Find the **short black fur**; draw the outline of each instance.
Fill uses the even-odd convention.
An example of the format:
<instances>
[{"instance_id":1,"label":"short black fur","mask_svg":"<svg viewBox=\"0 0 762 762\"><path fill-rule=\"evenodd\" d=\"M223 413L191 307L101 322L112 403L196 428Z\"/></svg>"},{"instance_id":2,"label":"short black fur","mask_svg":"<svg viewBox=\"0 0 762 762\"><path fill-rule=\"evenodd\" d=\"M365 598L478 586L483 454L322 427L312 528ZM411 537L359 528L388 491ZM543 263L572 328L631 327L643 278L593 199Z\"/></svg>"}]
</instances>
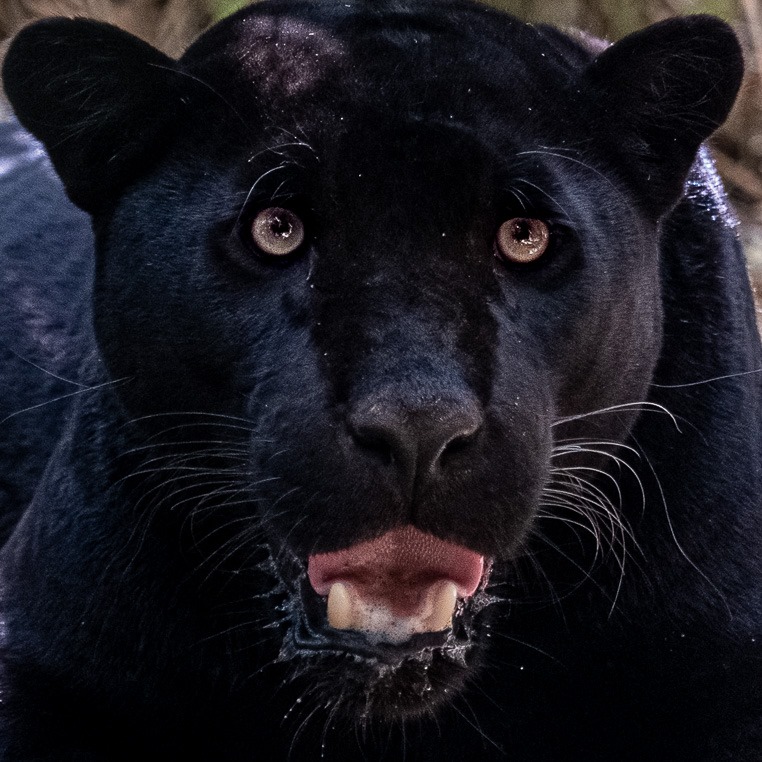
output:
<instances>
[{"instance_id":1,"label":"short black fur","mask_svg":"<svg viewBox=\"0 0 762 762\"><path fill-rule=\"evenodd\" d=\"M748 281L731 214L702 141L725 119L740 84L743 58L732 31L704 15L664 22L606 49L464 2L272 0L246 9L215 26L175 62L119 30L90 21L49 20L23 30L8 53L2 77L19 122L0 124L0 258L0 498L3 515L1 760L103 762L158 757L181 760L437 760L758 762L762 752L762 356ZM304 572L309 555L344 548L408 523L489 557L492 572L447 633L425 633L400 646L375 645L359 633L331 629ZM308 239L292 256L276 261L257 250L248 232L259 210L287 206L304 220ZM526 217L544 220L551 232L549 248L538 262L521 266L500 259L494 236L503 221ZM465 431L422 469L445 419Z\"/></svg>"}]
</instances>

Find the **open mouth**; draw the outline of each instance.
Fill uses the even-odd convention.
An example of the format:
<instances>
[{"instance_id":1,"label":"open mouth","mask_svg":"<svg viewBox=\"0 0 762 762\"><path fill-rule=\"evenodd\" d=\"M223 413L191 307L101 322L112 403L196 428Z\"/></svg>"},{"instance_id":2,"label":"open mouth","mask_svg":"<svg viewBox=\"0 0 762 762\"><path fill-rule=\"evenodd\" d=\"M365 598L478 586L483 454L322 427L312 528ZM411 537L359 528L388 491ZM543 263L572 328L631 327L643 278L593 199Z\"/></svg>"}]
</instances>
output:
<instances>
[{"instance_id":1,"label":"open mouth","mask_svg":"<svg viewBox=\"0 0 762 762\"><path fill-rule=\"evenodd\" d=\"M339 652L388 663L396 663L407 657L435 650L460 650L470 643L472 617L490 601L485 592L491 567L490 560L468 548L442 540L408 525L388 532L378 538L334 552L312 555L307 559L307 574L300 587L301 611L292 631L293 643L299 650Z\"/></svg>"}]
</instances>

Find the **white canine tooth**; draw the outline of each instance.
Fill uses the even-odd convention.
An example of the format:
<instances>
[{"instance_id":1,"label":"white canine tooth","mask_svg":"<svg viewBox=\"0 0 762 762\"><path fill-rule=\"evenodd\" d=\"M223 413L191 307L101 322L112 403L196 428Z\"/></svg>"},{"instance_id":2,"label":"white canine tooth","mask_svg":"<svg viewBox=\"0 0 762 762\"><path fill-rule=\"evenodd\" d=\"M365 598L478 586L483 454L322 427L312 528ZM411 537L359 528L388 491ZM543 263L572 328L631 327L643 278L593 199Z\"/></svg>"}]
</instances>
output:
<instances>
[{"instance_id":1,"label":"white canine tooth","mask_svg":"<svg viewBox=\"0 0 762 762\"><path fill-rule=\"evenodd\" d=\"M327 603L327 616L329 625L334 628L340 630L352 629L353 625L353 607L352 598L346 585L340 582L332 584L329 593Z\"/></svg>"},{"instance_id":2,"label":"white canine tooth","mask_svg":"<svg viewBox=\"0 0 762 762\"><path fill-rule=\"evenodd\" d=\"M433 612L425 622L426 631L433 632L437 632L447 629L452 626L452 621L457 601L457 588L455 584L449 580L439 585L433 595Z\"/></svg>"}]
</instances>

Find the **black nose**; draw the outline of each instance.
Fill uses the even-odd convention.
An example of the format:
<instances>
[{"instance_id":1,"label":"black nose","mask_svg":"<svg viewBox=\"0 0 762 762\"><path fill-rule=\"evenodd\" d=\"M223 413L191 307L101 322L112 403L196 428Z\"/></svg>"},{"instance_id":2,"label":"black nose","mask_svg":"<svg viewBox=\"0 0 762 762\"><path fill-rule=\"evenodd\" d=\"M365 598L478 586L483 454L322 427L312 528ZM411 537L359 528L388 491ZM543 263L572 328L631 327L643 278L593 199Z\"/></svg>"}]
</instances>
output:
<instances>
[{"instance_id":1,"label":"black nose","mask_svg":"<svg viewBox=\"0 0 762 762\"><path fill-rule=\"evenodd\" d=\"M358 445L374 452L386 463L396 467L406 493L411 494L433 479L443 476L446 470L447 456L464 449L474 440L483 423L483 411L477 400L468 395L451 398L435 397L412 402L387 393L365 398L352 407L348 419L350 431Z\"/></svg>"}]
</instances>

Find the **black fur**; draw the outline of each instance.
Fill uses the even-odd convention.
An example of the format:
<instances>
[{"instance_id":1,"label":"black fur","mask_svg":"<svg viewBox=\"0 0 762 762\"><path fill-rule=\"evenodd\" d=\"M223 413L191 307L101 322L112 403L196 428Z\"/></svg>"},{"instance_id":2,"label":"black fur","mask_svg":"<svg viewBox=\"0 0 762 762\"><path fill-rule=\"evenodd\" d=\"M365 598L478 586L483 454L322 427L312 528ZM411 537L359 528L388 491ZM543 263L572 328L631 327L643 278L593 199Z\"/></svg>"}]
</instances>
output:
<instances>
[{"instance_id":1,"label":"black fur","mask_svg":"<svg viewBox=\"0 0 762 762\"><path fill-rule=\"evenodd\" d=\"M742 252L703 141L727 115L741 80L739 45L724 23L702 16L666 21L595 54L571 38L462 2L275 2L256 4L214 27L176 63L124 33L96 22L50 20L25 29L10 48L2 76L19 121L43 142L63 189L40 148L15 122L0 126L1 308L0 496L9 537L2 551L2 760L136 760L360 759L570 761L659 759L757 762L762 754L762 356ZM407 523L487 555L495 563L489 583L465 608L451 637L420 636L401 647L374 646L359 634L331 630L304 576L307 555L346 547ZM246 234L257 211L287 205L305 220L308 238L296 254L275 262L259 256ZM493 241L501 222L514 217L543 218L551 228L550 248L538 262L518 267L497 258ZM445 427L465 433L425 471L421 461Z\"/></svg>"}]
</instances>

